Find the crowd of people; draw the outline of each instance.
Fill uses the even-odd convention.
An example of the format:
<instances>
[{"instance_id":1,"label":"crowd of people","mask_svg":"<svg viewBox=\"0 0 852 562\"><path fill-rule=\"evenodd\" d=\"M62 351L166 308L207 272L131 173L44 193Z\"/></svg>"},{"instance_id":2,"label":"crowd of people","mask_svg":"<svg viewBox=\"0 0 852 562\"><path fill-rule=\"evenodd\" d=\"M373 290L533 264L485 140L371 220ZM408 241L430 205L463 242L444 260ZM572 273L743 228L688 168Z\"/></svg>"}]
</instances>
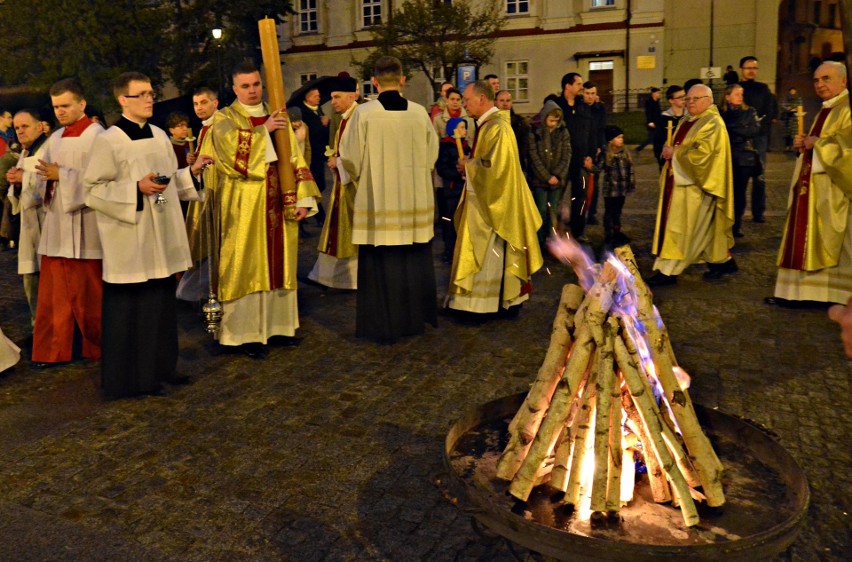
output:
<instances>
[{"instance_id":1,"label":"crowd of people","mask_svg":"<svg viewBox=\"0 0 852 562\"><path fill-rule=\"evenodd\" d=\"M626 196L636 188L634 164L622 130L609 124L595 85L573 71L562 78L560 93L549 96L528 121L514 111L511 95L493 74L459 89L446 82L430 110L402 96L406 76L397 58L378 59L371 81L379 95L365 101L356 80L342 72L330 86L332 116L324 115L317 90L309 90L300 108L276 109L264 104L262 75L250 61L239 64L231 73L236 102L220 109L215 91L202 87L193 94L193 107L203 126L195 138L185 114L170 114L164 131L151 124L155 93L147 76L132 71L119 76L112 88L123 115L107 130L87 114L86 94L74 79L60 80L49 91L59 129L48 136L39 110L21 109L12 116L15 136L7 140L4 207L18 223L17 245L18 266L33 325L32 363L38 368L68 362L77 356L100 361L104 396L113 398L162 392L162 385L188 382L176 372L178 346L175 296L197 303L208 297L222 305L217 342L263 359L270 337L296 346L298 279L356 292L356 336L386 343L424 332L426 323L436 326L439 311L465 319L517 315L532 293L531 277L542 267L546 238L563 233L584 244L586 226L597 224L598 195L602 193L604 240L611 247L630 242L620 219ZM652 246L655 274L646 281L654 287L676 284L678 275L693 264L708 264L704 277L711 282L739 271L730 249L743 233L747 183L752 182L751 220L764 222L767 135L778 108L767 85L756 81L757 58L743 57L740 81L729 85L717 106L712 89L698 81L666 88L667 110L660 110L661 90L652 87L646 106L648 137L633 154L652 144L660 166L660 194ZM827 61L814 72L815 89L824 106L808 134L795 134L789 142L800 153L779 255L778 282L767 304L798 307L852 301L851 133L845 66ZM301 223L310 216L322 224L316 263L305 279L296 274ZM436 225L441 229L442 258L450 267L450 282L440 308L431 248ZM832 308L831 316L843 325L849 350L850 308ZM0 333L4 361L20 351ZM331 180L327 213L321 204L327 171Z\"/></svg>"}]
</instances>

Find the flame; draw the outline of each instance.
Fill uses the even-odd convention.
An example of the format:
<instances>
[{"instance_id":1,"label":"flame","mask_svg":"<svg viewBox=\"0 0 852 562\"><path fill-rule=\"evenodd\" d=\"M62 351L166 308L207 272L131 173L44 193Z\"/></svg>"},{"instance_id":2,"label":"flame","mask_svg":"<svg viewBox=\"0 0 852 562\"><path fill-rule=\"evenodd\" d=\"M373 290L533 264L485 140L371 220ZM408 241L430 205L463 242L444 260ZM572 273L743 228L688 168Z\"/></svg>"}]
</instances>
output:
<instances>
[{"instance_id":1,"label":"flame","mask_svg":"<svg viewBox=\"0 0 852 562\"><path fill-rule=\"evenodd\" d=\"M674 366L673 369L674 374L678 381L681 390L686 390L690 387L691 381L691 376L684 370L678 366Z\"/></svg>"},{"instance_id":2,"label":"flame","mask_svg":"<svg viewBox=\"0 0 852 562\"><path fill-rule=\"evenodd\" d=\"M552 255L564 263L572 267L578 278L578 282L584 290L588 292L594 284L595 280L599 273L600 268L588 254L586 250L568 234L560 235L554 230L553 236L548 239L547 246Z\"/></svg>"}]
</instances>

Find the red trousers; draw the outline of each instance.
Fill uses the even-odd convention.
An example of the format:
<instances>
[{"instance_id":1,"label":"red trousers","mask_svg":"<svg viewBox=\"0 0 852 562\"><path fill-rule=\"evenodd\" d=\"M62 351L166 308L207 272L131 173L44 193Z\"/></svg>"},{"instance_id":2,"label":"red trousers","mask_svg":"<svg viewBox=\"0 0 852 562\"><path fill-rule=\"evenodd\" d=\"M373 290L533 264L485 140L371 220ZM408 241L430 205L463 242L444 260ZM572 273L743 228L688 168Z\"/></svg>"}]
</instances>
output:
<instances>
[{"instance_id":1,"label":"red trousers","mask_svg":"<svg viewBox=\"0 0 852 562\"><path fill-rule=\"evenodd\" d=\"M72 360L72 350L75 324L82 334L82 356L96 361L101 358L102 262L98 259L76 259L42 256L37 307L33 339L32 361L43 363L67 362Z\"/></svg>"}]
</instances>

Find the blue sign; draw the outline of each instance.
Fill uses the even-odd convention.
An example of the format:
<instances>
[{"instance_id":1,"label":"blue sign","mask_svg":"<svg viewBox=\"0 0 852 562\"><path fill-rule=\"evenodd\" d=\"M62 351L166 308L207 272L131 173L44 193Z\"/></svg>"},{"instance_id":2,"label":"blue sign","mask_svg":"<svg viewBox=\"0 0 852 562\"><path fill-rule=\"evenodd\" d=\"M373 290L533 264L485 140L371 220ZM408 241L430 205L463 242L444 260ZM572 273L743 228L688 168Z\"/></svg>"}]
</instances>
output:
<instances>
[{"instance_id":1,"label":"blue sign","mask_svg":"<svg viewBox=\"0 0 852 562\"><path fill-rule=\"evenodd\" d=\"M457 87L459 91L464 91L465 87L470 83L476 81L476 69L475 65L460 65L457 70Z\"/></svg>"}]
</instances>

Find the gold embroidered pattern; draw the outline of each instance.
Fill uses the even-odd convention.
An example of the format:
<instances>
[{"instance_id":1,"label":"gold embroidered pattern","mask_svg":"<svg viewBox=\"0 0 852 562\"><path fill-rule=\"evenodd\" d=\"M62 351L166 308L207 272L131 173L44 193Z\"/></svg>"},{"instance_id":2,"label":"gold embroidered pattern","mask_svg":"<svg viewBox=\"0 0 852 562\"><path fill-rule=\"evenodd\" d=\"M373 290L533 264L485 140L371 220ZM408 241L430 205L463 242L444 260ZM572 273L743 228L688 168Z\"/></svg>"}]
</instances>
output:
<instances>
[{"instance_id":1,"label":"gold embroidered pattern","mask_svg":"<svg viewBox=\"0 0 852 562\"><path fill-rule=\"evenodd\" d=\"M251 150L252 138L252 130L248 129L239 129L238 134L237 151L236 151L234 167L236 171L248 177L248 163Z\"/></svg>"}]
</instances>

